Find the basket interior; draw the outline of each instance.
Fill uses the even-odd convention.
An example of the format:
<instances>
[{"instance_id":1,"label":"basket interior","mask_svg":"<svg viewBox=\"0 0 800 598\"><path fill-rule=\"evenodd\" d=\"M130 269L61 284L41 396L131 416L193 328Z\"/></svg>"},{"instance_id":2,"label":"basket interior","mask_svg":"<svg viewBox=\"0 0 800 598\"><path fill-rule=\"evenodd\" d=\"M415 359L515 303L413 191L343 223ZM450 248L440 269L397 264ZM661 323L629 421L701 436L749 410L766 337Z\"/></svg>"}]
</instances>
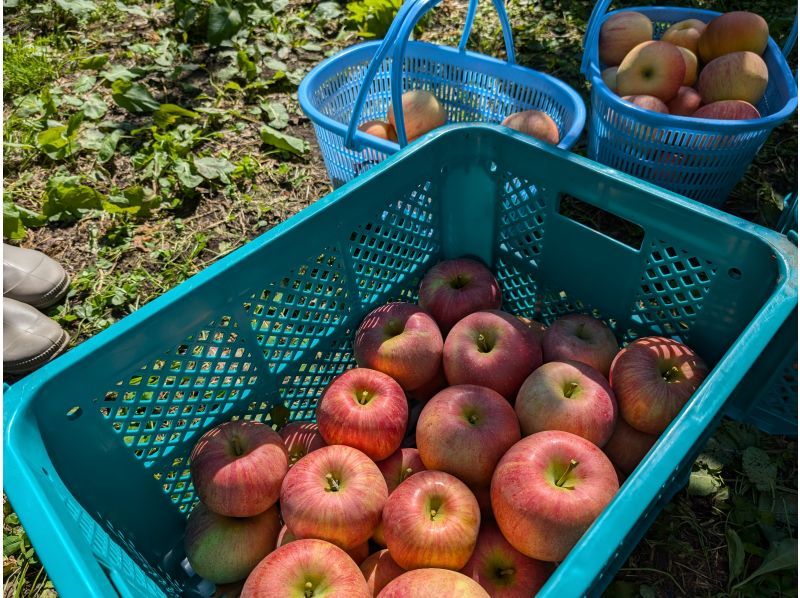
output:
<instances>
[{"instance_id":1,"label":"basket interior","mask_svg":"<svg viewBox=\"0 0 800 598\"><path fill-rule=\"evenodd\" d=\"M505 310L550 322L566 312L587 312L603 318L622 342L651 333L677 338L693 346L711 365L717 363L775 288L781 273L770 246L753 233L655 197L644 188L599 170L564 152L550 152L490 129L456 129L418 146L385 169L312 208L215 265L196 287L188 282L150 306L157 307L121 333L119 324L102 334L89 351L74 350L74 362L36 388L25 406L36 420L52 473L30 464L47 488L46 499L59 517L77 521L99 559L140 595L202 595L203 585L183 569L182 531L194 499L187 458L195 441L207 429L234 416L268 422L313 419L318 399L332 378L353 365L351 341L355 329L369 309L390 300L414 301L422 274L440 259L472 254L490 264L501 282ZM632 239L613 237L564 213L567 197L608 209L636 232Z\"/></svg>"}]
</instances>

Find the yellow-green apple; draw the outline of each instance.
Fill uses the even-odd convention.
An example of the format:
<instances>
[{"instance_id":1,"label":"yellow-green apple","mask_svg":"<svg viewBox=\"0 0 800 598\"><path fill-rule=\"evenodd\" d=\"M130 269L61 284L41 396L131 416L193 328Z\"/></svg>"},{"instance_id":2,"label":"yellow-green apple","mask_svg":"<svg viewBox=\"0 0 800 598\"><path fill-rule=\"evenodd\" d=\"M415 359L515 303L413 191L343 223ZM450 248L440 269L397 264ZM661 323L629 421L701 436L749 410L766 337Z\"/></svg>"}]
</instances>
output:
<instances>
[{"instance_id":1,"label":"yellow-green apple","mask_svg":"<svg viewBox=\"0 0 800 598\"><path fill-rule=\"evenodd\" d=\"M559 132L558 127L554 120L546 113L538 110L527 110L514 113L508 116L502 121L501 125L546 142L553 145L557 145L559 141Z\"/></svg>"},{"instance_id":2,"label":"yellow-green apple","mask_svg":"<svg viewBox=\"0 0 800 598\"><path fill-rule=\"evenodd\" d=\"M743 51L726 54L711 61L702 70L698 81L697 88L705 104L726 100L742 100L754 105L762 99L768 83L768 68L760 56L752 52Z\"/></svg>"},{"instance_id":3,"label":"yellow-green apple","mask_svg":"<svg viewBox=\"0 0 800 598\"><path fill-rule=\"evenodd\" d=\"M441 360L443 341L440 330L433 318L420 307L409 303L398 302L383 305L371 311L364 319L356 332L354 344L354 356L357 364L361 367L377 370L394 378L402 388L408 390L420 387L436 376Z\"/></svg>"},{"instance_id":4,"label":"yellow-green apple","mask_svg":"<svg viewBox=\"0 0 800 598\"><path fill-rule=\"evenodd\" d=\"M489 485L495 466L504 453L520 439L520 429L514 409L502 395L491 389L474 385L456 385L445 389L433 397L424 407L416 426L416 444L422 461L427 469L443 471L455 476L468 485L480 487Z\"/></svg>"},{"instance_id":5,"label":"yellow-green apple","mask_svg":"<svg viewBox=\"0 0 800 598\"><path fill-rule=\"evenodd\" d=\"M400 448L386 459L376 463L384 477L390 495L405 479L418 472L423 471L426 469L419 455L419 451L415 448ZM382 521L376 528L373 533L372 539L381 546L385 546L385 539L383 535Z\"/></svg>"},{"instance_id":6,"label":"yellow-green apple","mask_svg":"<svg viewBox=\"0 0 800 598\"><path fill-rule=\"evenodd\" d=\"M388 495L388 491L383 476L375 463L363 453L349 446L334 445L324 447L305 456L290 469L283 482L280 498L282 518L289 529L297 538L316 538L330 542L346 550L354 548L367 541L381 518L381 514Z\"/></svg>"},{"instance_id":7,"label":"yellow-green apple","mask_svg":"<svg viewBox=\"0 0 800 598\"><path fill-rule=\"evenodd\" d=\"M653 23L646 15L633 11L622 11L609 16L602 24L599 37L599 55L602 63L607 66L614 66L619 65L630 51L639 44L653 39Z\"/></svg>"},{"instance_id":8,"label":"yellow-green apple","mask_svg":"<svg viewBox=\"0 0 800 598\"><path fill-rule=\"evenodd\" d=\"M663 101L654 96L646 95L629 95L621 97L623 100L644 109L665 114L669 113L667 106Z\"/></svg>"},{"instance_id":9,"label":"yellow-green apple","mask_svg":"<svg viewBox=\"0 0 800 598\"><path fill-rule=\"evenodd\" d=\"M696 55L691 51L678 45L678 49L681 53L684 60L685 68L685 73L682 85L691 87L696 83L698 74L698 61Z\"/></svg>"},{"instance_id":10,"label":"yellow-green apple","mask_svg":"<svg viewBox=\"0 0 800 598\"><path fill-rule=\"evenodd\" d=\"M480 511L475 497L461 481L447 473L439 471L422 471L405 480L389 497L383 510L382 520L387 547L396 563L404 569L435 567L458 570L466 564L475 546L480 522Z\"/></svg>"},{"instance_id":11,"label":"yellow-green apple","mask_svg":"<svg viewBox=\"0 0 800 598\"><path fill-rule=\"evenodd\" d=\"M429 382L417 388L406 391L406 396L410 399L422 403L424 403L441 390L447 387L448 384L444 372L443 365L440 363L436 374Z\"/></svg>"},{"instance_id":12,"label":"yellow-green apple","mask_svg":"<svg viewBox=\"0 0 800 598\"><path fill-rule=\"evenodd\" d=\"M464 598L490 598L486 592L478 583L462 574L451 570L435 568L424 568L406 572L393 580L378 594L376 598L429 598L433 597Z\"/></svg>"},{"instance_id":13,"label":"yellow-green apple","mask_svg":"<svg viewBox=\"0 0 800 598\"><path fill-rule=\"evenodd\" d=\"M767 45L769 38L769 30L767 22L758 14L742 11L736 11L723 14L709 22L699 39L698 44L699 56L704 63L708 63L717 58L726 54L741 51L747 51L762 55Z\"/></svg>"},{"instance_id":14,"label":"yellow-green apple","mask_svg":"<svg viewBox=\"0 0 800 598\"><path fill-rule=\"evenodd\" d=\"M613 497L620 486L613 466L601 449L587 440L573 434L561 431L544 431L524 438L510 449L499 462L491 483L492 506L496 521L503 535L513 547L528 557L549 562L562 561Z\"/></svg>"},{"instance_id":15,"label":"yellow-green apple","mask_svg":"<svg viewBox=\"0 0 800 598\"><path fill-rule=\"evenodd\" d=\"M247 420L237 420L224 423L204 433L192 449L190 470L194 486L200 500L216 513L232 517L249 517L266 511L277 501L282 481L289 467L288 454L282 438L269 425Z\"/></svg>"},{"instance_id":16,"label":"yellow-green apple","mask_svg":"<svg viewBox=\"0 0 800 598\"><path fill-rule=\"evenodd\" d=\"M366 580L367 584L372 596L376 596L384 587L394 579L407 572L394 561L389 553L388 549L384 549L374 553L361 563L360 569Z\"/></svg>"},{"instance_id":17,"label":"yellow-green apple","mask_svg":"<svg viewBox=\"0 0 800 598\"><path fill-rule=\"evenodd\" d=\"M581 362L565 360L545 363L531 374L522 385L516 400L515 409L523 436L547 430L563 430L584 438L602 448L612 435L617 414L617 406L614 394L608 382L597 370Z\"/></svg>"},{"instance_id":18,"label":"yellow-green apple","mask_svg":"<svg viewBox=\"0 0 800 598\"><path fill-rule=\"evenodd\" d=\"M702 101L700 95L694 88L690 87L682 86L679 90L677 94L667 105L670 114L682 116L691 116L700 108Z\"/></svg>"},{"instance_id":19,"label":"yellow-green apple","mask_svg":"<svg viewBox=\"0 0 800 598\"><path fill-rule=\"evenodd\" d=\"M607 377L611 363L619 350L616 338L611 330L601 321L586 314L569 314L558 319L549 327L543 342L544 362L554 361L573 360L587 364Z\"/></svg>"},{"instance_id":20,"label":"yellow-green apple","mask_svg":"<svg viewBox=\"0 0 800 598\"><path fill-rule=\"evenodd\" d=\"M609 440L602 449L615 466L625 475L630 475L639 463L658 440L659 436L646 434L637 430L626 423L622 417L617 420L614 432Z\"/></svg>"},{"instance_id":21,"label":"yellow-green apple","mask_svg":"<svg viewBox=\"0 0 800 598\"><path fill-rule=\"evenodd\" d=\"M283 440L288 452L290 468L297 461L305 455L326 445L324 440L319 432L318 424L310 422L298 422L287 423L279 432L280 435Z\"/></svg>"},{"instance_id":22,"label":"yellow-green apple","mask_svg":"<svg viewBox=\"0 0 800 598\"><path fill-rule=\"evenodd\" d=\"M328 542L316 539L305 539L295 541L278 548L259 563L247 579L241 594L241 598L263 598L267 596L295 597L300 598L372 598L363 575L354 561L340 548Z\"/></svg>"},{"instance_id":23,"label":"yellow-green apple","mask_svg":"<svg viewBox=\"0 0 800 598\"><path fill-rule=\"evenodd\" d=\"M647 41L636 46L628 53L620 64L617 74L617 88L619 96L636 95L649 95L654 96L665 102L671 100L677 93L684 80L686 68L684 58L678 47L666 42L658 41Z\"/></svg>"},{"instance_id":24,"label":"yellow-green apple","mask_svg":"<svg viewBox=\"0 0 800 598\"><path fill-rule=\"evenodd\" d=\"M740 100L724 100L711 103L701 107L691 115L696 118L700 118L726 120L739 120L756 119L761 117L759 111L750 103Z\"/></svg>"},{"instance_id":25,"label":"yellow-green apple","mask_svg":"<svg viewBox=\"0 0 800 598\"><path fill-rule=\"evenodd\" d=\"M370 120L358 126L359 130L382 139L397 142L397 136L393 126L386 122L378 120Z\"/></svg>"},{"instance_id":26,"label":"yellow-green apple","mask_svg":"<svg viewBox=\"0 0 800 598\"><path fill-rule=\"evenodd\" d=\"M379 371L361 367L348 370L333 380L325 390L317 407L316 415L320 433L328 445L340 444L350 446L359 450L375 461L385 459L400 447L408 424L408 403L402 389L393 378Z\"/></svg>"},{"instance_id":27,"label":"yellow-green apple","mask_svg":"<svg viewBox=\"0 0 800 598\"><path fill-rule=\"evenodd\" d=\"M697 19L687 19L672 24L663 34L660 39L664 41L689 50L696 56L698 52L698 42L702 34L706 28L706 23Z\"/></svg>"},{"instance_id":28,"label":"yellow-green apple","mask_svg":"<svg viewBox=\"0 0 800 598\"><path fill-rule=\"evenodd\" d=\"M513 401L520 386L527 376L542 363L542 351L536 332L530 329L517 318L501 311L493 310L473 313L460 320L452 329L445 340L443 360L446 377L450 385L472 384L489 388L501 394L509 401Z\"/></svg>"},{"instance_id":29,"label":"yellow-green apple","mask_svg":"<svg viewBox=\"0 0 800 598\"><path fill-rule=\"evenodd\" d=\"M478 582L489 594L492 598L529 598L537 593L546 582L554 568L552 564L529 558L518 551L506 540L495 522L483 522L481 525L475 549L468 563L460 572Z\"/></svg>"},{"instance_id":30,"label":"yellow-green apple","mask_svg":"<svg viewBox=\"0 0 800 598\"><path fill-rule=\"evenodd\" d=\"M359 563L366 559L369 554L369 546L368 542L365 542L345 551L355 563ZM277 538L277 542L276 546L279 547L294 541L298 539L288 528L285 524L281 528Z\"/></svg>"},{"instance_id":31,"label":"yellow-green apple","mask_svg":"<svg viewBox=\"0 0 800 598\"><path fill-rule=\"evenodd\" d=\"M187 558L193 570L202 577L216 584L226 584L244 579L263 558L275 548L280 525L279 511L275 505L255 516L238 518L228 517L214 513L202 503L198 503L191 513L187 521L184 541Z\"/></svg>"},{"instance_id":32,"label":"yellow-green apple","mask_svg":"<svg viewBox=\"0 0 800 598\"><path fill-rule=\"evenodd\" d=\"M601 74L601 77L603 81L612 92L617 93L617 86L616 81L618 66L612 66L614 67L609 67L603 70Z\"/></svg>"},{"instance_id":33,"label":"yellow-green apple","mask_svg":"<svg viewBox=\"0 0 800 598\"><path fill-rule=\"evenodd\" d=\"M617 355L612 365L609 379L618 403L619 413L629 425L642 432L653 435L660 435L677 415L708 374L708 369L702 358L686 345L672 339L661 337L642 337L630 344Z\"/></svg>"},{"instance_id":34,"label":"yellow-green apple","mask_svg":"<svg viewBox=\"0 0 800 598\"><path fill-rule=\"evenodd\" d=\"M445 336L457 322L469 314L482 310L500 308L502 300L500 288L494 276L486 266L476 260L465 258L443 261L432 267L424 276L419 289L419 305L433 316Z\"/></svg>"},{"instance_id":35,"label":"yellow-green apple","mask_svg":"<svg viewBox=\"0 0 800 598\"><path fill-rule=\"evenodd\" d=\"M436 97L432 93L422 90L412 90L403 93L401 102L407 139L410 142L447 122L447 115L445 109ZM388 124L396 130L394 110L390 102L387 113Z\"/></svg>"}]
</instances>

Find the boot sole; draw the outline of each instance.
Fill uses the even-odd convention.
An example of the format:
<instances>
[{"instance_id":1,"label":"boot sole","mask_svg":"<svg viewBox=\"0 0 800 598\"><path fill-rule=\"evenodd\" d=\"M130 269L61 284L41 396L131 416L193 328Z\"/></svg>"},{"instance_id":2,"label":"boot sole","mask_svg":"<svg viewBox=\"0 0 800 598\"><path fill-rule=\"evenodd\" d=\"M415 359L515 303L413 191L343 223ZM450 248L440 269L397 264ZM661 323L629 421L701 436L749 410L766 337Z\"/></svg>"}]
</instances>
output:
<instances>
[{"instance_id":1,"label":"boot sole","mask_svg":"<svg viewBox=\"0 0 800 598\"><path fill-rule=\"evenodd\" d=\"M51 306L59 302L66 294L69 288L70 278L65 272L63 277L56 286L47 293L39 298L36 302L22 301L40 310Z\"/></svg>"},{"instance_id":2,"label":"boot sole","mask_svg":"<svg viewBox=\"0 0 800 598\"><path fill-rule=\"evenodd\" d=\"M62 331L61 337L45 352L29 359L12 362L3 362L3 369L5 374L18 375L30 373L61 354L66 348L70 339L69 335L64 331Z\"/></svg>"}]
</instances>

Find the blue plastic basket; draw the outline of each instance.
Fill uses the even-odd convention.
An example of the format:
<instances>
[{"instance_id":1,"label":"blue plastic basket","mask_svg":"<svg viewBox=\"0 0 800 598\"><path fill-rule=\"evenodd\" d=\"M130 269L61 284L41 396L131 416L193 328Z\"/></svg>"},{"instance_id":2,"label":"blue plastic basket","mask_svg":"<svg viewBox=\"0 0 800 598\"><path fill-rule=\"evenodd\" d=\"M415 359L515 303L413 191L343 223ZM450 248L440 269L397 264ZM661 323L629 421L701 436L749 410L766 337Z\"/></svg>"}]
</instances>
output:
<instances>
[{"instance_id":1,"label":"blue plastic basket","mask_svg":"<svg viewBox=\"0 0 800 598\"><path fill-rule=\"evenodd\" d=\"M656 333L687 341L713 368L707 379L539 594L558 598L600 594L671 496L685 484L690 466L724 412L731 394L797 304L797 249L783 236L691 201L581 157L496 126L452 126L433 133L213 265L11 387L4 397L4 487L58 592L66 598L98 597L205 596L211 588L185 569L182 542L186 516L195 500L188 467L190 450L204 430L237 416L272 422L273 405L283 404L294 420L313 420L318 399L331 378L354 365L351 345L355 330L368 311L392 299L414 300L423 274L439 260L469 254L492 266L501 286L506 310L550 322L567 312L590 312L605 320L621 342ZM562 198L576 198L627 221L643 233L636 241L621 241L572 218Z\"/></svg>"},{"instance_id":2,"label":"blue plastic basket","mask_svg":"<svg viewBox=\"0 0 800 598\"><path fill-rule=\"evenodd\" d=\"M408 39L420 18L441 0L407 0L401 7L384 40L352 46L317 65L301 83L298 94L302 109L312 122L328 173L334 187L338 187L396 152L407 144L400 97L405 90L424 89L436 95L446 110L449 122L474 122L497 123L510 114L522 110L535 109L548 113L557 124L560 136L559 147L570 149L584 128L586 113L583 101L573 89L555 77L516 65L511 29L502 0L493 0L502 28L507 56L506 62L465 50L474 19L478 0L470 0L465 25L458 49ZM399 143L383 140L357 130L358 125L373 119L385 120L390 102L394 108Z\"/></svg>"},{"instance_id":3,"label":"blue plastic basket","mask_svg":"<svg viewBox=\"0 0 800 598\"><path fill-rule=\"evenodd\" d=\"M769 83L764 97L757 107L763 118L744 121L701 119L663 114L645 110L624 101L602 82L598 43L600 29L604 21L618 11L606 12L612 0L602 0L595 5L584 40L584 54L581 70L591 84L591 111L588 142L588 155L593 159L701 202L720 207L738 182L774 127L786 120L797 109L797 85L784 55L771 38L763 57L769 69ZM722 13L692 8L651 6L626 9L641 12L652 20L656 40L673 23L687 19L697 19L707 22ZM785 48L787 55L794 43Z\"/></svg>"}]
</instances>

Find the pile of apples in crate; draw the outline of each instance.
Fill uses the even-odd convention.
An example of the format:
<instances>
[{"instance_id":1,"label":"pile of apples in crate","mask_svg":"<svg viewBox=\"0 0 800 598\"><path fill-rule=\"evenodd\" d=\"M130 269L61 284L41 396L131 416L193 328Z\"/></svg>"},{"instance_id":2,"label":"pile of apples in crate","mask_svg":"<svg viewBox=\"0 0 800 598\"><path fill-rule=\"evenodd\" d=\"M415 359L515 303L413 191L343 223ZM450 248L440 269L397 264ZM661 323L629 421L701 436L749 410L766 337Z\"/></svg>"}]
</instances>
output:
<instances>
[{"instance_id":1,"label":"pile of apples in crate","mask_svg":"<svg viewBox=\"0 0 800 598\"><path fill-rule=\"evenodd\" d=\"M631 473L705 378L708 368L688 346L663 337L639 338L621 350L611 329L588 314L569 314L549 326L501 311L501 290L490 270L477 260L458 259L440 262L426 273L419 290L419 304L389 302L368 313L353 340L356 366L332 380L317 405L317 423L289 423L277 433L267 424L242 420L229 421L203 434L191 453L191 475L200 500L188 519L185 540L188 561L196 573L217 585L232 583L242 596L415 597L528 597L537 591L614 496L625 476Z\"/></svg>"},{"instance_id":2,"label":"pile of apples in crate","mask_svg":"<svg viewBox=\"0 0 800 598\"><path fill-rule=\"evenodd\" d=\"M653 41L653 23L646 15L633 11L623 11L610 16L602 25L599 42L600 61L607 67L601 74L607 86L625 100L644 109L660 113L710 119L741 120L761 118L756 106L761 100L768 85L768 68L762 57L769 41L769 30L766 21L757 14L740 11L723 14L706 24L696 18L675 23L664 32L659 41Z\"/></svg>"}]
</instances>

